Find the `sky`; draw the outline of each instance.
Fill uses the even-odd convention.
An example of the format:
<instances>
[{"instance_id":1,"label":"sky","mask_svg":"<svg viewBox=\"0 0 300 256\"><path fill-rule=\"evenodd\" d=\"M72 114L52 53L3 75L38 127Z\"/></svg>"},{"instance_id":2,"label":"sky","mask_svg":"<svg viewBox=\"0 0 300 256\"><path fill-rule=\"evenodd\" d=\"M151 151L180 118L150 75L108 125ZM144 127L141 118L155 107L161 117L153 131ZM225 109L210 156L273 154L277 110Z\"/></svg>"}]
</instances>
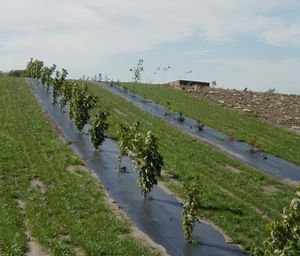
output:
<instances>
[{"instance_id":1,"label":"sky","mask_svg":"<svg viewBox=\"0 0 300 256\"><path fill-rule=\"evenodd\" d=\"M77 0L12 0L8 1L0 0L0 70L23 69L30 58L43 60L48 67L54 63L60 68L67 68L70 78L78 78L84 76L93 76L100 73L114 80L127 81L132 80L132 73L128 70L137 65L139 58L144 60L143 82L161 83L179 79L197 80L210 82L216 81L218 87L266 91L272 88L279 92L300 94L300 0L294 0L118 0L87 0L83 1ZM170 65L169 71L162 71Z\"/></svg>"}]
</instances>

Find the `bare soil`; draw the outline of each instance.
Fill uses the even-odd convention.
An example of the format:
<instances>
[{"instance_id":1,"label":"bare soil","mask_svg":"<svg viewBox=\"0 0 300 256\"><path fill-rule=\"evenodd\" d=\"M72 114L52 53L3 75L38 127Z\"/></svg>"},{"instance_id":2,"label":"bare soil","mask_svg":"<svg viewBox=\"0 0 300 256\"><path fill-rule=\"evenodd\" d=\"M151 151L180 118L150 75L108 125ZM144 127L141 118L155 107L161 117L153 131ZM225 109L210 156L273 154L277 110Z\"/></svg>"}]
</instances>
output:
<instances>
[{"instance_id":1,"label":"bare soil","mask_svg":"<svg viewBox=\"0 0 300 256\"><path fill-rule=\"evenodd\" d=\"M246 90L234 90L206 87L179 87L179 89L183 90L188 94L196 96L200 98L214 102L220 105L235 109L244 112L252 113L264 120L270 123L288 128L300 133L300 95L288 94L283 94L272 92L255 92Z\"/></svg>"},{"instance_id":2,"label":"bare soil","mask_svg":"<svg viewBox=\"0 0 300 256\"><path fill-rule=\"evenodd\" d=\"M36 177L30 180L30 187L34 189L36 189L42 193L44 194L45 193L47 189L46 185L42 182L40 181L38 177Z\"/></svg>"},{"instance_id":3,"label":"bare soil","mask_svg":"<svg viewBox=\"0 0 300 256\"><path fill-rule=\"evenodd\" d=\"M40 255L46 256L50 256L50 254L40 245L36 239L31 233L30 229L29 228L29 222L27 218L26 217L24 225L25 225L26 230L25 233L27 237L28 241L28 246L27 244L28 250L25 255L28 256L42 256ZM23 214L25 214L26 204L26 202L21 200L18 200L18 206L20 210Z\"/></svg>"}]
</instances>

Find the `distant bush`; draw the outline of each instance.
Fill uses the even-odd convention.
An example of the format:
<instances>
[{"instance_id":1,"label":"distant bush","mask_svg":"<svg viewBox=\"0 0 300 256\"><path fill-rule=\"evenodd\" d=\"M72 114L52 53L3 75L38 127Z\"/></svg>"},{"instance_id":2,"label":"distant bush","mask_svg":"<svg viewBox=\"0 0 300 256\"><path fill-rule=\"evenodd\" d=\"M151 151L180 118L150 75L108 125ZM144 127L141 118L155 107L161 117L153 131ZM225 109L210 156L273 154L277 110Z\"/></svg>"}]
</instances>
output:
<instances>
[{"instance_id":1,"label":"distant bush","mask_svg":"<svg viewBox=\"0 0 300 256\"><path fill-rule=\"evenodd\" d=\"M8 76L15 77L23 77L24 75L25 70L10 70L7 74Z\"/></svg>"}]
</instances>

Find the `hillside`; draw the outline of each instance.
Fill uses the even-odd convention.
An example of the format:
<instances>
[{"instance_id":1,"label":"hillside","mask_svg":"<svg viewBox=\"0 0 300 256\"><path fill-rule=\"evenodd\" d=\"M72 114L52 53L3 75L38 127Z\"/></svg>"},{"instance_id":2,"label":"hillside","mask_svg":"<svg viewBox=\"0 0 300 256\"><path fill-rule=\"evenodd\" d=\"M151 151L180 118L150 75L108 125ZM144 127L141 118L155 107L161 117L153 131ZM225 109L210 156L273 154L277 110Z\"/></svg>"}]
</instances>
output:
<instances>
[{"instance_id":1,"label":"hillside","mask_svg":"<svg viewBox=\"0 0 300 256\"><path fill-rule=\"evenodd\" d=\"M195 96L182 90L177 90L173 88L159 85L147 84L121 83L121 85L125 86L130 90L132 90L160 104L173 111L181 112L185 115L199 121L203 124L223 132L233 139L248 142L254 135L257 139L257 144L260 149L264 151L280 157L297 164L300 165L300 135L259 119L255 114L237 110L221 106L207 99L203 99Z\"/></svg>"},{"instance_id":2,"label":"hillside","mask_svg":"<svg viewBox=\"0 0 300 256\"><path fill-rule=\"evenodd\" d=\"M104 188L84 165L83 161L76 156L52 124L47 115L42 113L40 107L32 94L30 86L21 79L2 76L0 80L0 139L1 143L0 152L0 255L28 256L45 255L157 255L132 236L130 223L109 203Z\"/></svg>"},{"instance_id":3,"label":"hillside","mask_svg":"<svg viewBox=\"0 0 300 256\"><path fill-rule=\"evenodd\" d=\"M182 87L181 89L190 95L196 96L202 99L211 101L221 105L245 112L253 113L260 118L270 123L283 126L292 129L297 132L300 132L300 95L286 94L267 92L258 92L234 90L215 88L200 87L196 90Z\"/></svg>"}]
</instances>

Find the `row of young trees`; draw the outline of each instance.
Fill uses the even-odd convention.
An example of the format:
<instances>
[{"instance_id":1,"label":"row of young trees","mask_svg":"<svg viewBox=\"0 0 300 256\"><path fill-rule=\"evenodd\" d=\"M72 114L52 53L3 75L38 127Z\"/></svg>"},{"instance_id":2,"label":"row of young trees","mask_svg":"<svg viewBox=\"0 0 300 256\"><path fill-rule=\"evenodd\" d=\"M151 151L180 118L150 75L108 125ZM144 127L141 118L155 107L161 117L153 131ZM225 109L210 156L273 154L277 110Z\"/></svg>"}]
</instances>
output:
<instances>
[{"instance_id":1,"label":"row of young trees","mask_svg":"<svg viewBox=\"0 0 300 256\"><path fill-rule=\"evenodd\" d=\"M95 107L98 99L94 95L89 93L87 84L73 82L66 79L68 72L64 69L60 72L56 70L56 65L49 67L44 67L42 61L34 60L31 59L26 68L26 75L41 81L48 90L52 85L52 90L53 104L60 104L61 108L69 107L70 118L74 121L79 132L81 132L86 124L90 123L89 135L96 150L105 141L105 133L108 128L107 118L109 117L109 112L99 110L91 121L89 113L91 109ZM119 170L125 170L121 166L122 158L125 156L132 158L135 164L135 168L138 173L138 183L144 198L147 198L153 187L157 183L157 179L161 174L163 163L163 158L158 151L158 143L157 139L151 132L143 133L140 128L140 124L137 122L130 126L124 124L120 124L118 129L120 154L119 159ZM258 255L300 255L300 186L295 197L287 208L284 209L282 219L273 223L269 226L270 236L265 242L263 249L255 249L253 254ZM186 185L184 190L186 199L183 205L183 220L182 220L184 236L189 242L195 242L192 238L192 234L193 228L198 219L199 211L199 182L192 182L191 185Z\"/></svg>"},{"instance_id":2,"label":"row of young trees","mask_svg":"<svg viewBox=\"0 0 300 256\"><path fill-rule=\"evenodd\" d=\"M99 110L91 121L89 111L96 106L98 98L92 94L88 92L88 86L84 83L77 83L72 81L66 80L68 73L64 68L61 72L56 70L56 65L49 67L44 67L42 61L31 59L27 65L26 72L27 76L31 77L38 80L41 80L42 84L46 86L47 90L52 87L53 104L60 104L61 108L69 107L70 117L74 122L79 132L81 132L86 124L90 124L89 134L91 141L96 149L101 146L105 139L105 133L108 128L108 124L107 119L110 114L106 111ZM157 138L149 131L145 136L138 129L140 124L136 123L131 127L119 124L120 158L119 170L121 170L121 158L126 155L132 157L134 161L136 170L138 171L139 177L138 183L141 188L142 194L146 199L152 188L157 182L156 177L160 175L163 163L163 159L158 150ZM55 76L53 77L54 72Z\"/></svg>"},{"instance_id":3,"label":"row of young trees","mask_svg":"<svg viewBox=\"0 0 300 256\"><path fill-rule=\"evenodd\" d=\"M79 132L81 132L84 126L89 122L90 118L89 111L95 106L97 101L97 97L92 94L88 93L87 86L86 84L79 84L73 81L66 80L68 73L66 69L62 69L61 72L56 69L56 65L52 65L50 68L43 65L43 61L35 60L31 59L27 65L26 72L27 76L28 76L41 81L44 86L46 86L47 90L52 86L52 96L53 104L60 104L61 108L62 109L68 106L69 110L71 119L74 120L76 126ZM93 126L94 122L92 122L90 130L97 130L97 127ZM102 111L99 109L99 113L96 117L102 116ZM100 144L94 144L96 150ZM107 120L102 120L100 121L104 122ZM100 133L95 132L96 135ZM53 75L55 72L55 76Z\"/></svg>"}]
</instances>

